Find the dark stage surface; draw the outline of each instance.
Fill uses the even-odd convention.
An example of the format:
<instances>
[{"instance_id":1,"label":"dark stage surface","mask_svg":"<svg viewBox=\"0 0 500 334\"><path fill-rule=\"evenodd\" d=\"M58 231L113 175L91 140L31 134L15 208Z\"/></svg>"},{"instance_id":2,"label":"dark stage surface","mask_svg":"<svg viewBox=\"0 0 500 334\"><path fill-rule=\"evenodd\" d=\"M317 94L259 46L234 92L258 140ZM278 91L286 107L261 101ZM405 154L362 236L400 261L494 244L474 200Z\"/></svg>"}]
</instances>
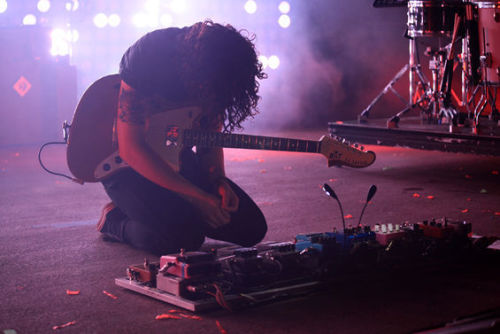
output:
<instances>
[{"instance_id":1,"label":"dark stage surface","mask_svg":"<svg viewBox=\"0 0 500 334\"><path fill-rule=\"evenodd\" d=\"M168 312L173 306L118 288L114 283L114 278L124 276L127 265L141 263L147 254L120 244L104 242L94 228L102 207L108 201L100 184L79 185L43 172L36 161L37 148L0 148L0 183L2 191L0 199L0 261L2 272L0 295L0 331L13 329L20 333L54 333L52 326L77 321L74 325L57 330L62 333L220 333L215 320L229 333L406 333L448 322L458 317L500 307L500 267L498 263L474 267L456 265L449 269L423 268L410 274L368 276L362 275L336 280L326 291L292 300L231 312L221 310L200 315L203 319L155 320L156 315ZM365 211L365 224L414 222L443 217L471 222L475 234L500 236L500 158L465 154L370 146L377 154L377 161L366 169L328 168L324 157L315 155L258 151L226 150L227 174L244 188L259 204L268 220L269 230L266 240L288 241L301 232L321 232L342 227L337 204L321 191L321 185L328 181L343 202L345 214L354 216L346 222L355 224L370 185L377 185L378 193ZM50 148L43 155L49 168L61 170L66 165L63 147ZM321 132L292 134L277 134L317 140ZM80 290L80 295L66 295L67 290ZM103 290L115 295L117 300L105 295Z\"/></svg>"}]
</instances>

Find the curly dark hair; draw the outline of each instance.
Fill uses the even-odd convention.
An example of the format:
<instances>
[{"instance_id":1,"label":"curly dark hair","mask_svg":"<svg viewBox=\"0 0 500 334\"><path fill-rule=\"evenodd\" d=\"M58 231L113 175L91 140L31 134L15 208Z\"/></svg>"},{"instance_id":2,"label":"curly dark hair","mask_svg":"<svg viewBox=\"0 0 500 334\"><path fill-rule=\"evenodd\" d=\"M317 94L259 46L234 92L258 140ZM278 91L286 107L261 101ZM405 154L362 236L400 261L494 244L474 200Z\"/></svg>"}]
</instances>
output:
<instances>
[{"instance_id":1,"label":"curly dark hair","mask_svg":"<svg viewBox=\"0 0 500 334\"><path fill-rule=\"evenodd\" d=\"M215 111L214 120L224 124L224 131L228 132L242 128L241 123L249 117L253 117L258 111L257 106L260 96L258 95L259 87L258 79L263 79L267 77L262 70L262 66L258 59L254 44L255 36L248 36L248 31L237 31L232 25L223 25L207 21L193 24L185 34L182 42L184 51L181 61L182 65L181 77L185 86L192 95L191 98L201 103L203 108Z\"/></svg>"}]
</instances>

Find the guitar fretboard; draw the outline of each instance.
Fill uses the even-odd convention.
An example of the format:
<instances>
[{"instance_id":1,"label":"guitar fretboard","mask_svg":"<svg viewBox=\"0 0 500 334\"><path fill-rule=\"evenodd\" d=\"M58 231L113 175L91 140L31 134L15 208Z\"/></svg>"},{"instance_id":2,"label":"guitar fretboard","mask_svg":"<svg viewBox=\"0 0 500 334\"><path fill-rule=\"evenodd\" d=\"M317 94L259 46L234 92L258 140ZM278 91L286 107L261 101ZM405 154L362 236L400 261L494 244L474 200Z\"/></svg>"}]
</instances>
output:
<instances>
[{"instance_id":1,"label":"guitar fretboard","mask_svg":"<svg viewBox=\"0 0 500 334\"><path fill-rule=\"evenodd\" d=\"M320 153L320 142L316 141L263 136L236 134L228 134L213 132L207 132L191 130L184 130L183 144L189 146L212 147L240 148L285 151Z\"/></svg>"}]
</instances>

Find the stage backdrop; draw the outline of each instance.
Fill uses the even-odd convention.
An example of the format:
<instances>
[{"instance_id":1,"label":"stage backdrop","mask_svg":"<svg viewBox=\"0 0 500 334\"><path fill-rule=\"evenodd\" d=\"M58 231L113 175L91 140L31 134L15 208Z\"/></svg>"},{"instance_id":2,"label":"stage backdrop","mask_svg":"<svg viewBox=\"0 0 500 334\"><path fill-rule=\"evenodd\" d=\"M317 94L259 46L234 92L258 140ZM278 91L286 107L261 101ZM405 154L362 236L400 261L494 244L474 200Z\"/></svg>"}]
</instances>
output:
<instances>
[{"instance_id":1,"label":"stage backdrop","mask_svg":"<svg viewBox=\"0 0 500 334\"><path fill-rule=\"evenodd\" d=\"M66 120L70 121L77 101L76 69L70 65L67 57L56 58L49 56L50 42L48 38L49 34L43 28L25 26L0 29L0 78L0 146L10 146L40 144L45 141L58 140L62 139L62 122Z\"/></svg>"}]
</instances>

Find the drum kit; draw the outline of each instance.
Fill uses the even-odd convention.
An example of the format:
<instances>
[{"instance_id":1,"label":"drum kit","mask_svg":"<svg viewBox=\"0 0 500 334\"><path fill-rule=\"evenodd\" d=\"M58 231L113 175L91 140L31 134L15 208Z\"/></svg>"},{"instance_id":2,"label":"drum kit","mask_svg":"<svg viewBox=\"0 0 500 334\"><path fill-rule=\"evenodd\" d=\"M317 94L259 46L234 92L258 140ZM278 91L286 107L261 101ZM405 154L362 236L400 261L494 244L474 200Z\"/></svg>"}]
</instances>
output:
<instances>
[{"instance_id":1,"label":"drum kit","mask_svg":"<svg viewBox=\"0 0 500 334\"><path fill-rule=\"evenodd\" d=\"M406 36L409 40L409 63L402 68L385 88L360 115L360 121L366 120L370 110L382 95L390 90L406 103L406 108L387 121L388 128L397 127L401 116L412 110L419 110L423 124L449 124L450 131L459 127L472 129L472 133L478 134L480 122L487 122L499 125L500 96L496 99L500 88L500 1L462 0L389 1L377 0L373 6L380 7L380 3L384 1L386 8L391 3L400 5L404 2L408 9L407 31ZM406 71L409 71L409 102L394 90L392 86ZM430 57L429 70L432 76L429 81L422 69L418 47L426 44L425 56Z\"/></svg>"}]
</instances>

